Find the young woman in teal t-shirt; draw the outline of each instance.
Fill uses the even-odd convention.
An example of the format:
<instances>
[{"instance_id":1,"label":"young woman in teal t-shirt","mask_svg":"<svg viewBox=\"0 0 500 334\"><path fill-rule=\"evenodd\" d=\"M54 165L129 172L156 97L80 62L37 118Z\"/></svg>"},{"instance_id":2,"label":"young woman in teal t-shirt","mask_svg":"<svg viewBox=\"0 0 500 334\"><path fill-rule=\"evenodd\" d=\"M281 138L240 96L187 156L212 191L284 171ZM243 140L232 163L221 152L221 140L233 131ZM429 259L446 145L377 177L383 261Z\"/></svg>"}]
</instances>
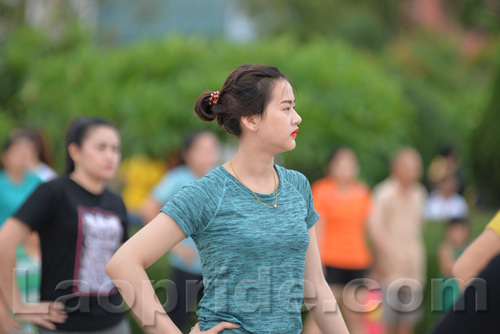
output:
<instances>
[{"instance_id":1,"label":"young woman in teal t-shirt","mask_svg":"<svg viewBox=\"0 0 500 334\"><path fill-rule=\"evenodd\" d=\"M198 322L190 333L279 333L298 334L302 332L301 307L303 298L315 322L324 334L348 332L333 295L323 276L314 226L319 217L313 206L309 183L303 174L273 164L276 154L294 149L299 124L302 120L295 110L295 97L288 79L275 66L245 65L234 70L227 78L221 91L203 93L195 104L195 112L204 121L214 121L239 138L239 148L234 158L178 192L152 221L127 242L108 263L107 270L136 317L148 333L182 333L168 317L159 303L145 270L184 238L192 237L200 252L205 290L205 294L199 305Z\"/></svg>"}]
</instances>

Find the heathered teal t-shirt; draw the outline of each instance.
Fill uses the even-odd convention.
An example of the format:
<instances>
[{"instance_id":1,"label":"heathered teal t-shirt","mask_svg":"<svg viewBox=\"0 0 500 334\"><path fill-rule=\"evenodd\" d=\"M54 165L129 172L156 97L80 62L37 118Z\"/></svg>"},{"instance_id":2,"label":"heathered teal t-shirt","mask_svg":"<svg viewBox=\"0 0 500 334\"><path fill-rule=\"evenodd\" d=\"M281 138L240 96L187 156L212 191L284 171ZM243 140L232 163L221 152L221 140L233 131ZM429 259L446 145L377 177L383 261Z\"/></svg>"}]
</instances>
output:
<instances>
[{"instance_id":1,"label":"heathered teal t-shirt","mask_svg":"<svg viewBox=\"0 0 500 334\"><path fill-rule=\"evenodd\" d=\"M205 290L197 313L201 331L208 330L223 320L239 324L242 328L225 330L221 333L277 333L298 334L302 331L301 310L303 295L305 257L309 242L308 231L320 217L314 209L309 182L301 173L275 165L279 180L277 208L271 209L260 204L249 190L223 167L219 166L201 179L185 187L166 203L162 210L176 221L187 237L192 237L200 252ZM268 194L257 194L260 200L271 207L274 203L275 192Z\"/></svg>"}]
</instances>

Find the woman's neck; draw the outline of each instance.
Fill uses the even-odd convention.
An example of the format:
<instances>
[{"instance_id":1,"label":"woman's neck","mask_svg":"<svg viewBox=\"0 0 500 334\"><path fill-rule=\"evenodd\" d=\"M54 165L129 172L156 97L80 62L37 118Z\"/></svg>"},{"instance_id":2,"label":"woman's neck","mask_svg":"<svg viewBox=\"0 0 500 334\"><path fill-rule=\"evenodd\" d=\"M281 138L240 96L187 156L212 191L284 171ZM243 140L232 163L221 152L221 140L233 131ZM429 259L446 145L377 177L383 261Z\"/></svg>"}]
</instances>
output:
<instances>
[{"instance_id":1,"label":"woman's neck","mask_svg":"<svg viewBox=\"0 0 500 334\"><path fill-rule=\"evenodd\" d=\"M91 193L98 195L103 191L105 187L105 183L102 179L98 179L80 170L76 170L69 175L71 179L77 183L82 187Z\"/></svg>"},{"instance_id":2,"label":"woman's neck","mask_svg":"<svg viewBox=\"0 0 500 334\"><path fill-rule=\"evenodd\" d=\"M274 166L274 155L268 153L261 150L257 148L247 146L240 144L237 152L232 161L233 166L238 169L238 173L246 176L252 178L260 179L267 176L272 175Z\"/></svg>"},{"instance_id":3,"label":"woman's neck","mask_svg":"<svg viewBox=\"0 0 500 334\"><path fill-rule=\"evenodd\" d=\"M242 181L253 191L261 193L271 193L279 184L279 178L275 177L274 162L274 155L262 151L257 149L253 149L240 143L240 145L236 154L230 163L224 164L224 168L229 172Z\"/></svg>"},{"instance_id":4,"label":"woman's neck","mask_svg":"<svg viewBox=\"0 0 500 334\"><path fill-rule=\"evenodd\" d=\"M23 181L24 175L24 171L20 171L15 169L5 169L5 171L10 180L15 183L20 183Z\"/></svg>"}]
</instances>

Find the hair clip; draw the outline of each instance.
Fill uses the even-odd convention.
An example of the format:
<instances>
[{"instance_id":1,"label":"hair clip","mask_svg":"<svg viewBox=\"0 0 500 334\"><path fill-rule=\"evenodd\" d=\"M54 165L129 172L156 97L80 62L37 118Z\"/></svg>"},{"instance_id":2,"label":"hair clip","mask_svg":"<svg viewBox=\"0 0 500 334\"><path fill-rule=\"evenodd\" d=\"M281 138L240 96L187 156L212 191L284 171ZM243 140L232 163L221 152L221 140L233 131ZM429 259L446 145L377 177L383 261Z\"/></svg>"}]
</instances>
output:
<instances>
[{"instance_id":1,"label":"hair clip","mask_svg":"<svg viewBox=\"0 0 500 334\"><path fill-rule=\"evenodd\" d=\"M220 95L219 91L214 91L209 98L209 104L210 106L214 105L218 103L219 95Z\"/></svg>"}]
</instances>

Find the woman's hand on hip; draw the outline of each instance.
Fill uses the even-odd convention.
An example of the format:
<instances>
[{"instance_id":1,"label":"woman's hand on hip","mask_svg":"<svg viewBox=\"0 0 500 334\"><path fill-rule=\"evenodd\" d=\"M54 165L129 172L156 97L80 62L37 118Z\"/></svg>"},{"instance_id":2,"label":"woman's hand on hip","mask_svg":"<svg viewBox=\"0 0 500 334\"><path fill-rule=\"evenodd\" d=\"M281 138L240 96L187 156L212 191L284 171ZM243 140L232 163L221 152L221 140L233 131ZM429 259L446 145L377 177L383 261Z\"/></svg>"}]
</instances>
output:
<instances>
[{"instance_id":1,"label":"woman's hand on hip","mask_svg":"<svg viewBox=\"0 0 500 334\"><path fill-rule=\"evenodd\" d=\"M55 323L63 323L66 321L67 315L64 311L64 307L61 303L55 302L39 302L41 303L29 304L25 304L17 310L14 314L17 320L23 322L28 322L52 330L56 329Z\"/></svg>"},{"instance_id":2,"label":"woman's hand on hip","mask_svg":"<svg viewBox=\"0 0 500 334\"><path fill-rule=\"evenodd\" d=\"M239 328L241 327L233 323L227 322L222 322L207 331L201 331L198 323L193 327L189 334L217 334L224 330L225 329L234 329Z\"/></svg>"}]
</instances>

